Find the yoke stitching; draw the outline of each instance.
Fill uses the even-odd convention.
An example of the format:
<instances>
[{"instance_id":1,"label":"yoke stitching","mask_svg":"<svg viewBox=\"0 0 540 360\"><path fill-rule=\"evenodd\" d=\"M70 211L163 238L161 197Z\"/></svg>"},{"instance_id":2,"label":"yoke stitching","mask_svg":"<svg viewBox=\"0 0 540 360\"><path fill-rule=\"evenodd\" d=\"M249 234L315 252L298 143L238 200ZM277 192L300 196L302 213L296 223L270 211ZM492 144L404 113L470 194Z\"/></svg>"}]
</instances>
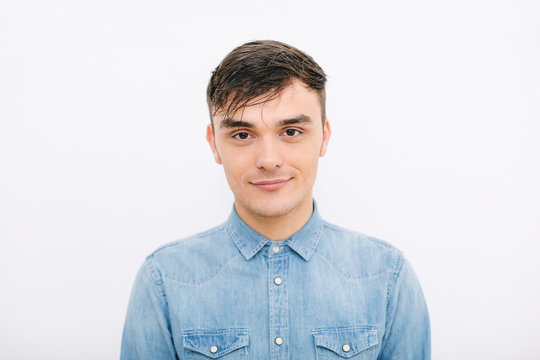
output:
<instances>
[{"instance_id":1,"label":"yoke stitching","mask_svg":"<svg viewBox=\"0 0 540 360\"><path fill-rule=\"evenodd\" d=\"M189 282L174 278L169 276L165 274L162 275L163 278L167 278L167 279L184 285L191 286L199 286L211 280L221 273L226 266L233 261L235 257L240 256L237 254L233 254L221 267L218 271L212 272L212 275L209 277L196 282Z\"/></svg>"},{"instance_id":2,"label":"yoke stitching","mask_svg":"<svg viewBox=\"0 0 540 360\"><path fill-rule=\"evenodd\" d=\"M356 277L350 276L345 274L339 269L333 263L320 253L318 255L333 269L344 278L350 280L363 280L377 277L387 273L390 270L382 270L379 272L373 274L369 274L364 276Z\"/></svg>"}]
</instances>

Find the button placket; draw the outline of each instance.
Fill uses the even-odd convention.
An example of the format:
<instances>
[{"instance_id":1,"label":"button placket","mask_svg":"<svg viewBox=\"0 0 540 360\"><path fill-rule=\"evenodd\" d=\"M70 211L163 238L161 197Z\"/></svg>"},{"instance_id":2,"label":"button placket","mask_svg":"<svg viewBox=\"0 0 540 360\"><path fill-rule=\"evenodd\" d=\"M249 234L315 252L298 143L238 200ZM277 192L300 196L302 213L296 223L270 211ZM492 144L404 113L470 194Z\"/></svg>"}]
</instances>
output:
<instances>
[{"instance_id":1,"label":"button placket","mask_svg":"<svg viewBox=\"0 0 540 360\"><path fill-rule=\"evenodd\" d=\"M286 284L289 255L289 249L285 246L279 247L276 245L270 248L268 263L269 267L268 280L269 302L269 315L270 331L269 335L272 342L270 348L271 352L270 359L289 359L288 348L288 329L289 325L288 320L288 311L287 288Z\"/></svg>"}]
</instances>

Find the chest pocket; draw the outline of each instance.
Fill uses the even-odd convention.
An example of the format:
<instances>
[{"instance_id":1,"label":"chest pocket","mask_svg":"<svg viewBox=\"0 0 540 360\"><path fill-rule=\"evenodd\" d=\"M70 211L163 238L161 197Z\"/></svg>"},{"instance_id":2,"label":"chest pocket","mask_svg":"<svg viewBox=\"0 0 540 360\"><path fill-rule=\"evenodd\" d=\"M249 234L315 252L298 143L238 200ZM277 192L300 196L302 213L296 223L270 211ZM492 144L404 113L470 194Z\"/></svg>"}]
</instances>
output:
<instances>
[{"instance_id":1,"label":"chest pocket","mask_svg":"<svg viewBox=\"0 0 540 360\"><path fill-rule=\"evenodd\" d=\"M248 360L247 347L249 344L249 337L248 330L244 328L231 328L229 329L197 329L187 330L183 332L183 341L185 358L189 360L215 359L226 360Z\"/></svg>"},{"instance_id":2,"label":"chest pocket","mask_svg":"<svg viewBox=\"0 0 540 360\"><path fill-rule=\"evenodd\" d=\"M376 327L367 325L363 326L337 327L330 327L314 329L312 333L315 339L316 351L316 360L346 359L363 360L371 360L375 358L375 350L378 340Z\"/></svg>"}]
</instances>

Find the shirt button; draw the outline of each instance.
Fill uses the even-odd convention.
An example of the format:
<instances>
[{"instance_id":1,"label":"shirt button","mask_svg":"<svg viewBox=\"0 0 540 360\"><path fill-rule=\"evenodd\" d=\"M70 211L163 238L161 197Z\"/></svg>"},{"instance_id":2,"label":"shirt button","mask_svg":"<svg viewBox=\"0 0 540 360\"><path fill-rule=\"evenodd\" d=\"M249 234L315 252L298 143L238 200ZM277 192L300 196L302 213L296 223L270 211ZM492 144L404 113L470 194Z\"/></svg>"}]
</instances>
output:
<instances>
[{"instance_id":1,"label":"shirt button","mask_svg":"<svg viewBox=\"0 0 540 360\"><path fill-rule=\"evenodd\" d=\"M272 249L274 253L278 253L280 250L279 246L274 246Z\"/></svg>"},{"instance_id":2,"label":"shirt button","mask_svg":"<svg viewBox=\"0 0 540 360\"><path fill-rule=\"evenodd\" d=\"M277 337L276 339L275 337L275 343L279 346L283 344L283 339L281 337Z\"/></svg>"},{"instance_id":3,"label":"shirt button","mask_svg":"<svg viewBox=\"0 0 540 360\"><path fill-rule=\"evenodd\" d=\"M210 348L210 352L213 354L217 353L218 349L217 346L213 346Z\"/></svg>"},{"instance_id":4,"label":"shirt button","mask_svg":"<svg viewBox=\"0 0 540 360\"><path fill-rule=\"evenodd\" d=\"M274 282L276 285L280 285L282 283L282 279L280 277L276 277L274 280Z\"/></svg>"},{"instance_id":5,"label":"shirt button","mask_svg":"<svg viewBox=\"0 0 540 360\"><path fill-rule=\"evenodd\" d=\"M350 350L350 346L348 344L344 344L342 347L342 350L345 352L349 352Z\"/></svg>"}]
</instances>

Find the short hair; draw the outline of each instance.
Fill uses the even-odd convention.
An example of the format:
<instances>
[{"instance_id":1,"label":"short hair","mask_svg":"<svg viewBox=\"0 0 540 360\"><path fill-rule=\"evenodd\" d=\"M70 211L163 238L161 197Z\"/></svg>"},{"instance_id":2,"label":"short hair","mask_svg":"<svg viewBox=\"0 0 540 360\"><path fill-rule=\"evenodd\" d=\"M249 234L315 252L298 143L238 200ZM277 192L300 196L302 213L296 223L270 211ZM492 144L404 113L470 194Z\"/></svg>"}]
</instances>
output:
<instances>
[{"instance_id":1,"label":"short hair","mask_svg":"<svg viewBox=\"0 0 540 360\"><path fill-rule=\"evenodd\" d=\"M325 120L325 91L326 75L320 66L314 61L312 57L292 46L274 40L262 40L249 42L235 48L225 57L212 73L207 89L207 101L210 112L212 130L214 126L212 117L220 112L229 117L242 108L262 103L276 98L283 89L291 84L293 80L297 79L304 83L307 87L317 92L320 98L321 110L323 125Z\"/></svg>"}]
</instances>

